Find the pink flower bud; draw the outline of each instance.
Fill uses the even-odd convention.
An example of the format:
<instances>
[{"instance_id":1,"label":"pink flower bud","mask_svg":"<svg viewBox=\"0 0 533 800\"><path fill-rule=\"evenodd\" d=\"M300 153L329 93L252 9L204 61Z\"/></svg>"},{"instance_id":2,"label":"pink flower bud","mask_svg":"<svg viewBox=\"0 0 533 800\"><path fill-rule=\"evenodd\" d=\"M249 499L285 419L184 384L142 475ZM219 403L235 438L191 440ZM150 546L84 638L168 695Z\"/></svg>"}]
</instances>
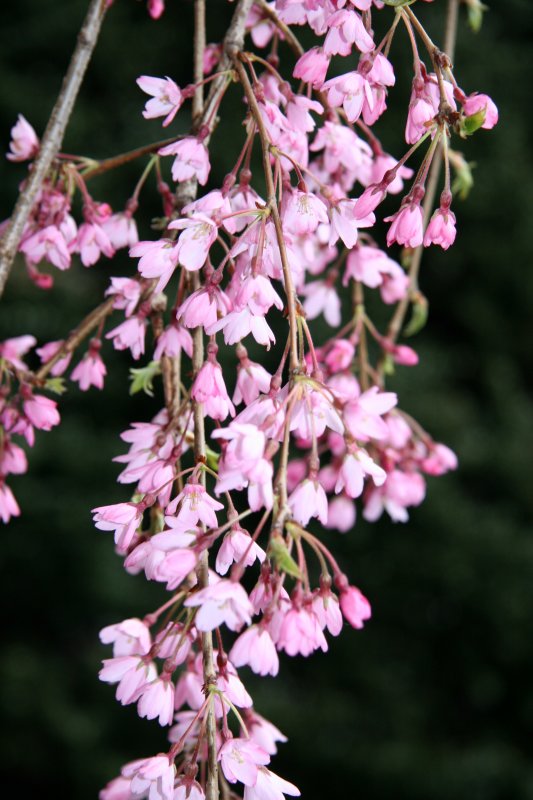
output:
<instances>
[{"instance_id":1,"label":"pink flower bud","mask_svg":"<svg viewBox=\"0 0 533 800\"><path fill-rule=\"evenodd\" d=\"M14 162L20 162L33 159L37 153L40 145L39 140L33 128L27 121L22 114L19 114L17 122L11 130L10 152L5 157Z\"/></svg>"}]
</instances>

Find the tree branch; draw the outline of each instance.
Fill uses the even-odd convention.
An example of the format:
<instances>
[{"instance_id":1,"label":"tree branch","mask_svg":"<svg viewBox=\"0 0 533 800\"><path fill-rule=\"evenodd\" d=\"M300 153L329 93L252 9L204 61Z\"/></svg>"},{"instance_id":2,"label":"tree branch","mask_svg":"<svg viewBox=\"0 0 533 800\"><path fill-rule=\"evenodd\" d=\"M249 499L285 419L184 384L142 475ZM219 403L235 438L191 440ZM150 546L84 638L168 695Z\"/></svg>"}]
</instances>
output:
<instances>
[{"instance_id":1,"label":"tree branch","mask_svg":"<svg viewBox=\"0 0 533 800\"><path fill-rule=\"evenodd\" d=\"M73 352L76 348L100 323L107 316L113 311L113 305L116 298L111 296L89 313L68 336L54 356L45 363L35 374L36 380L44 380L50 372L54 365L65 356Z\"/></svg>"},{"instance_id":2,"label":"tree branch","mask_svg":"<svg viewBox=\"0 0 533 800\"><path fill-rule=\"evenodd\" d=\"M281 259L290 328L290 362L292 376L298 368L299 362L297 346L297 316L295 294L290 267L287 256L281 220L276 200L274 182L270 158L270 142L253 89L245 69L240 60L240 53L232 46L230 52L249 105L250 111L256 125L261 143L263 158L263 166L267 190L267 201L271 212Z\"/></svg>"},{"instance_id":3,"label":"tree branch","mask_svg":"<svg viewBox=\"0 0 533 800\"><path fill-rule=\"evenodd\" d=\"M37 195L55 157L61 146L67 124L71 115L76 98L99 35L100 29L108 4L107 0L91 0L87 14L78 36L78 40L59 94L53 109L41 143L40 149L24 187L20 193L12 215L9 226L0 243L0 297L8 277L27 221Z\"/></svg>"},{"instance_id":4,"label":"tree branch","mask_svg":"<svg viewBox=\"0 0 533 800\"><path fill-rule=\"evenodd\" d=\"M408 295L399 303L389 325L387 336L393 341L397 339L404 322L406 314L413 296L418 290L418 279L424 248L422 244L413 251L409 268L410 286ZM439 143L430 168L423 206L425 228L431 215L436 197L441 167L443 150L442 143ZM459 0L448 0L445 28L445 52L453 62L457 34L458 12ZM446 137L446 131L442 134Z\"/></svg>"}]
</instances>

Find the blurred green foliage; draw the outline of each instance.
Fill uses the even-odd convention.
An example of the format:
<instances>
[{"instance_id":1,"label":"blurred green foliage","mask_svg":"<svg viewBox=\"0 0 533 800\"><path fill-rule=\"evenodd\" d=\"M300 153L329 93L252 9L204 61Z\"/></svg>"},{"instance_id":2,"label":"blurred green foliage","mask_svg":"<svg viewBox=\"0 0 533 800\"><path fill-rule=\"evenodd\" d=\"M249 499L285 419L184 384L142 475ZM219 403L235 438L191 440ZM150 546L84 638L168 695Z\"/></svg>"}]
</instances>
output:
<instances>
[{"instance_id":1,"label":"blurred green foliage","mask_svg":"<svg viewBox=\"0 0 533 800\"><path fill-rule=\"evenodd\" d=\"M500 127L491 133L481 131L463 145L464 157L477 163L474 189L466 202L455 205L460 230L455 247L446 254L434 251L425 254L421 284L430 302L429 324L413 342L422 359L418 369L400 368L389 384L400 393L402 406L460 455L459 472L430 482L428 497L406 526L359 521L350 535L324 534L346 569L373 602L374 616L363 632L348 631L330 643L330 654L295 660L283 657L280 679L247 680L259 709L289 736L273 768L300 786L307 800L338 796L368 800L524 800L533 799L533 765L529 757L533 699L529 686L532 661L533 571L532 490L531 313L533 293L530 234L533 212L532 125L528 97L533 75L530 49L533 9L527 0L492 0L480 34L473 35L462 16L456 63L463 88L491 93L501 110ZM18 785L24 796L44 795L89 800L125 761L160 751L165 734L114 701L112 689L97 682L98 660L107 655L96 634L101 626L157 607L161 589L124 573L107 536L93 530L88 509L125 498L110 457L124 450L117 434L132 420L147 418L158 407L148 397L128 395L128 359L106 348L109 376L105 392L86 395L73 388L62 399L63 426L38 437L27 476L12 481L24 515L1 531L3 642L0 671L4 789ZM181 86L190 80L192 5L186 0L168 0L168 13L157 23L149 21L142 3L117 0L110 11L65 141L65 149L101 158L162 136L159 122L144 122L140 113L144 100L134 81L139 74L171 75ZM86 4L85 0L19 0L0 8L1 135L6 150L11 126L20 111L42 132L61 81ZM22 269L14 271L1 306L0 338L31 332L42 342L62 337L91 308L112 274L126 274L133 267L123 253L113 263L86 270L77 263L46 296L29 284ZM223 176L240 135L238 95L234 92L215 147L214 176ZM132 165L94 184L95 197L122 206L143 167ZM1 165L0 212L8 216L24 166ZM219 37L229 13L225 0L210 0L209 40ZM395 125L377 130L393 153L400 155L404 108L398 108ZM422 9L437 40L444 0ZM408 95L408 58L390 100L393 105ZM158 211L148 194L140 216L143 236L150 236L150 216ZM186 130L189 120L184 112L171 130Z\"/></svg>"}]
</instances>

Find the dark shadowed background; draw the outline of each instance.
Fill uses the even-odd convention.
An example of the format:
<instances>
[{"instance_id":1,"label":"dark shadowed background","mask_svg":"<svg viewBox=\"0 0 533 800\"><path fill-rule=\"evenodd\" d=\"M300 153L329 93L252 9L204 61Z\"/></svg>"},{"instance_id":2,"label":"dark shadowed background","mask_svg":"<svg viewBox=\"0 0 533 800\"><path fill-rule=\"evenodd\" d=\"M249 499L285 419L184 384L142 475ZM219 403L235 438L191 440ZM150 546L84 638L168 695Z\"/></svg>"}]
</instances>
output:
<instances>
[{"instance_id":1,"label":"dark shadowed background","mask_svg":"<svg viewBox=\"0 0 533 800\"><path fill-rule=\"evenodd\" d=\"M414 343L422 360L417 370L399 369L389 385L400 393L402 407L460 455L459 472L429 482L428 498L405 525L359 523L349 535L324 534L343 565L372 601L374 616L363 632L346 630L325 655L283 661L277 680L245 678L260 710L290 737L272 766L300 787L307 800L336 796L371 800L530 800L533 796L531 667L533 663L532 415L530 350L533 271L530 242L533 212L530 93L533 65L528 48L533 26L533 9L529 0L488 0L490 8L479 36L462 25L455 65L463 88L491 93L501 110L500 126L493 132L482 131L462 147L467 160L476 162L474 193L456 206L460 235L447 255L433 250L424 256L421 284L430 301L429 323ZM105 391L85 394L72 387L62 401L63 425L37 437L28 475L11 481L24 515L1 530L3 645L0 661L1 752L5 786L18 785L18 796L50 795L90 800L125 761L158 752L164 745L164 732L114 701L112 688L97 682L98 661L109 653L98 642L99 628L158 606L162 588L125 574L107 536L93 529L89 509L126 498L110 458L124 450L117 434L132 420L147 419L160 404L128 395L128 358L104 348L109 374ZM181 86L190 81L192 6L184 0L168 0L168 13L158 22L149 21L142 2L116 0L106 22L65 142L65 151L104 157L161 137L160 122L144 122L140 113L145 99L134 83L139 74L173 77ZM0 8L0 144L7 151L10 129L20 111L42 133L86 7L86 0L19 0ZM122 252L115 261L87 270L76 262L47 295L30 284L22 268L14 270L0 308L0 338L32 332L43 342L63 337L95 303L110 274L127 274L134 266ZM231 121L222 124L213 147L215 178L222 176L236 154L235 136L240 140L238 92L233 92ZM96 197L121 208L143 167L138 164L91 184ZM400 87L390 100L397 108L395 125L376 127L392 151L399 156L409 70L398 69ZM8 217L26 167L1 163L0 213ZM209 40L218 39L229 12L224 0L209 0ZM154 196L149 190L139 219L142 236L149 238ZM437 40L444 1L422 9ZM180 115L170 132L188 129L187 111Z\"/></svg>"}]
</instances>

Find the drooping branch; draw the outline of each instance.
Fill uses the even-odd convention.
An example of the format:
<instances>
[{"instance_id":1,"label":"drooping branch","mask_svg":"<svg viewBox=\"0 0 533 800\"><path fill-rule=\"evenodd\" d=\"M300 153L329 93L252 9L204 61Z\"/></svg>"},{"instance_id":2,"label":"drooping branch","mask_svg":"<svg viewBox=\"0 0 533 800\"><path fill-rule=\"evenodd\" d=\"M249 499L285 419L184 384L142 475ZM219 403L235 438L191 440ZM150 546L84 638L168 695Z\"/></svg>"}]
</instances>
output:
<instances>
[{"instance_id":1,"label":"drooping branch","mask_svg":"<svg viewBox=\"0 0 533 800\"><path fill-rule=\"evenodd\" d=\"M226 84L227 79L225 75L214 81L207 99L204 105L202 78L203 63L206 41L205 18L205 0L195 0L194 69L194 79L197 86L193 99L193 129L198 130L205 124L215 125L214 115ZM206 733L208 754L205 792L206 800L217 800L219 796L218 765L216 721L213 703L207 705L206 718ZM224 40L224 50L219 67L221 71L227 69L230 63L227 53L230 46L243 47L245 23L253 0L240 0L236 8ZM204 410L201 403L193 401L194 439L194 455L196 464L204 462L206 457L206 443L204 419ZM213 643L211 632L205 632L201 634L203 675L205 691L209 692L216 680L214 666ZM204 356L203 327L199 325L193 332L193 353L192 358L193 374L195 378L203 364ZM185 202L193 200L197 193L197 181L190 181L180 186L177 193L177 207L181 208ZM208 553L205 549L201 556L197 572L199 585L205 588L209 583ZM199 288L200 283L198 273L194 273L192 281L194 290ZM205 473L202 473L200 480L205 484Z\"/></svg>"},{"instance_id":2,"label":"drooping branch","mask_svg":"<svg viewBox=\"0 0 533 800\"><path fill-rule=\"evenodd\" d=\"M233 47L229 52L232 54L233 62L249 104L251 114L257 127L261 143L263 159L263 166L267 190L267 201L272 215L282 266L290 329L290 364L292 373L297 370L299 362L297 348L297 320L296 301L291 270L289 265L278 206L276 200L274 182L270 158L270 142L253 89L245 69L240 59L240 52Z\"/></svg>"},{"instance_id":3,"label":"drooping branch","mask_svg":"<svg viewBox=\"0 0 533 800\"><path fill-rule=\"evenodd\" d=\"M91 0L87 14L78 36L77 43L59 94L43 136L39 152L17 201L8 228L0 242L0 297L8 277L28 218L38 193L54 159L61 147L65 132L72 110L98 38L104 16L109 4L107 0Z\"/></svg>"},{"instance_id":4,"label":"drooping branch","mask_svg":"<svg viewBox=\"0 0 533 800\"><path fill-rule=\"evenodd\" d=\"M400 334L410 303L418 291L418 278L424 249L423 245L419 245L412 253L409 269L410 285L409 294L399 302L388 328L388 338L394 342ZM443 150L441 142L437 148L430 169L423 205L424 227L426 227L435 203L441 169ZM458 6L459 0L448 0L447 12L445 26L445 52L452 62L454 56L457 33L458 15Z\"/></svg>"},{"instance_id":5,"label":"drooping branch","mask_svg":"<svg viewBox=\"0 0 533 800\"><path fill-rule=\"evenodd\" d=\"M88 314L69 335L51 359L50 359L36 372L35 376L37 380L42 380L46 378L55 364L67 355L73 352L78 346L113 310L115 298L113 295L107 299Z\"/></svg>"}]
</instances>

